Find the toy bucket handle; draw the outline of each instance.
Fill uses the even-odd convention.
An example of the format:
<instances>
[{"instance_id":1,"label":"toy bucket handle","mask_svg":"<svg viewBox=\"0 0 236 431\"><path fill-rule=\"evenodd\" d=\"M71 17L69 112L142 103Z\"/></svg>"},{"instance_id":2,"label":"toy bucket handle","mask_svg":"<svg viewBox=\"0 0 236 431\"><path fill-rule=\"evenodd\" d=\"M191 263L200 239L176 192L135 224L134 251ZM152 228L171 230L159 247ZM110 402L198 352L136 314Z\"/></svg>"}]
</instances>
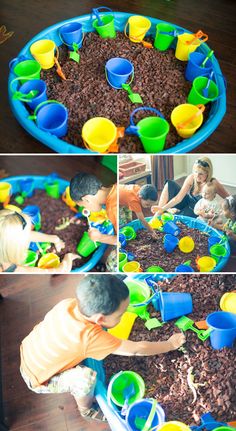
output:
<instances>
[{"instance_id":1,"label":"toy bucket handle","mask_svg":"<svg viewBox=\"0 0 236 431\"><path fill-rule=\"evenodd\" d=\"M127 29L129 22L127 21L124 28L124 33L125 37L129 39L129 36L127 34ZM136 37L132 36L132 39L134 39L138 41L139 43L143 42L138 39L143 36L143 33L142 33L137 36Z\"/></svg>"},{"instance_id":2,"label":"toy bucket handle","mask_svg":"<svg viewBox=\"0 0 236 431\"><path fill-rule=\"evenodd\" d=\"M99 19L102 19L100 18L98 13L103 11L106 12L111 12L113 16L114 20L115 18L115 16L113 10L105 6L101 6L97 8L93 8L90 16L90 20L92 20L92 17L94 14L97 20L99 16Z\"/></svg>"},{"instance_id":3,"label":"toy bucket handle","mask_svg":"<svg viewBox=\"0 0 236 431\"><path fill-rule=\"evenodd\" d=\"M60 28L58 32L59 38L63 44L69 47L72 46L68 44L62 39L61 35L60 30ZM81 42L83 42L85 36L85 32L82 31L82 38Z\"/></svg>"},{"instance_id":4,"label":"toy bucket handle","mask_svg":"<svg viewBox=\"0 0 236 431\"><path fill-rule=\"evenodd\" d=\"M133 117L137 112L142 110L149 111L153 112L163 119L164 119L163 113L162 115L161 112L155 108L144 106L145 107L140 107L135 109L131 114L130 119L130 123L132 126L136 126L135 125L133 118Z\"/></svg>"},{"instance_id":5,"label":"toy bucket handle","mask_svg":"<svg viewBox=\"0 0 236 431\"><path fill-rule=\"evenodd\" d=\"M159 292L157 290L148 300L139 304L132 304L132 307L139 307L147 305L152 302L152 301L154 298L159 296Z\"/></svg>"},{"instance_id":6,"label":"toy bucket handle","mask_svg":"<svg viewBox=\"0 0 236 431\"><path fill-rule=\"evenodd\" d=\"M27 60L27 57L26 57L22 55L23 56L16 57L12 59L9 63L9 67L10 71L13 71L14 64L15 65L19 63L19 62Z\"/></svg>"},{"instance_id":7,"label":"toy bucket handle","mask_svg":"<svg viewBox=\"0 0 236 431\"><path fill-rule=\"evenodd\" d=\"M10 90L12 94L12 98L14 95L18 95L17 100L19 100L24 102L28 102L31 100L29 99L23 99L25 98L20 96L24 93L22 93L17 91L18 90L14 91L12 87L13 83L18 81L24 78L25 77L16 77L18 78L14 78L10 83ZM34 78L30 78L29 80L34 80Z\"/></svg>"},{"instance_id":8,"label":"toy bucket handle","mask_svg":"<svg viewBox=\"0 0 236 431\"><path fill-rule=\"evenodd\" d=\"M36 115L39 109L44 105L52 103L60 104L60 105L64 106L64 105L56 100L47 100L43 102L42 102L38 105L37 106L34 111L33 115L28 116L28 119L33 120L34 120L38 117Z\"/></svg>"},{"instance_id":9,"label":"toy bucket handle","mask_svg":"<svg viewBox=\"0 0 236 431\"><path fill-rule=\"evenodd\" d=\"M116 89L121 90L122 90L122 86L121 88L117 87L116 87L110 83L109 79L108 79L106 67L105 68L105 75L108 82L110 86ZM133 82L134 76L134 69L131 76L131 79L129 83L125 83L128 85L129 85Z\"/></svg>"}]
</instances>

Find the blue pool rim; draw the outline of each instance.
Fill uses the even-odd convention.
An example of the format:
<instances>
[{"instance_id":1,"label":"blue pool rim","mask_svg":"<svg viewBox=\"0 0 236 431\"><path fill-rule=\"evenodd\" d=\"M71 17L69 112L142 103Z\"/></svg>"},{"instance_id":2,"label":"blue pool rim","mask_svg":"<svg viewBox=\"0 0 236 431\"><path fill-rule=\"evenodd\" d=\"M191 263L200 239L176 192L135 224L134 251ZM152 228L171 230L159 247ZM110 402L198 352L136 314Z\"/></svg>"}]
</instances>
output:
<instances>
[{"instance_id":1,"label":"blue pool rim","mask_svg":"<svg viewBox=\"0 0 236 431\"><path fill-rule=\"evenodd\" d=\"M175 215L174 222L181 222L189 227L197 229L211 236L220 237L223 235L223 232L216 229L208 225L204 222L198 219L186 216ZM223 268L227 263L230 256L230 247L228 239L226 239L223 245L225 246L227 252L226 256L219 260L219 261L211 273L216 272L221 272ZM136 231L143 229L145 228L139 220L134 220L129 223L125 226L131 226ZM146 217L145 220L150 221L153 217ZM188 254L186 254L186 260L188 260ZM200 272L194 272L190 274L198 273ZM175 271L168 271L173 273ZM161 267L161 262L160 265Z\"/></svg>"},{"instance_id":2,"label":"blue pool rim","mask_svg":"<svg viewBox=\"0 0 236 431\"><path fill-rule=\"evenodd\" d=\"M221 97L211 104L210 114L207 120L193 136L180 142L173 147L163 151L157 154L180 154L189 152L195 149L209 137L216 129L222 120L226 112L226 92L223 78L219 64L214 55L210 58L213 64L213 68L216 73L216 82L218 86ZM16 77L11 70L9 74L8 84L9 102L14 115L23 128L31 135L46 146L58 153L67 154L99 154L89 150L77 147L39 129L33 121L28 119L29 114L23 103L17 100L12 100L10 88L10 82ZM49 38L55 42L57 46L61 46L62 42L59 37L58 30L62 25L77 21L83 24L83 31L88 32L95 31L91 23L90 14L80 16L57 23L45 29L32 38L19 53L18 56L25 56L30 59L33 58L29 50L32 43L43 38ZM115 12L115 26L116 30L123 31L128 18L135 14L120 12ZM167 23L173 25L178 29L183 30L189 34L190 31L174 24L147 16L150 20L152 24L150 29L147 34L154 37L157 23ZM205 42L196 50L206 55L211 50ZM13 85L13 91L18 87L16 81Z\"/></svg>"},{"instance_id":3,"label":"blue pool rim","mask_svg":"<svg viewBox=\"0 0 236 431\"><path fill-rule=\"evenodd\" d=\"M34 189L44 189L44 184L48 178L48 176L24 175L20 176L13 176L5 178L0 180L0 182L9 182L12 186L12 193L16 193L20 192L19 183L20 180L24 180L29 177L35 181ZM98 248L93 254L91 258L83 265L81 267L77 268L71 270L72 273L83 272L87 272L93 269L96 264L100 261L108 246L105 244L101 244ZM60 196L64 192L65 188L69 185L69 181L63 179L59 177L56 179L59 183L60 190ZM108 234L113 234L114 232L113 226L111 224Z\"/></svg>"}]
</instances>

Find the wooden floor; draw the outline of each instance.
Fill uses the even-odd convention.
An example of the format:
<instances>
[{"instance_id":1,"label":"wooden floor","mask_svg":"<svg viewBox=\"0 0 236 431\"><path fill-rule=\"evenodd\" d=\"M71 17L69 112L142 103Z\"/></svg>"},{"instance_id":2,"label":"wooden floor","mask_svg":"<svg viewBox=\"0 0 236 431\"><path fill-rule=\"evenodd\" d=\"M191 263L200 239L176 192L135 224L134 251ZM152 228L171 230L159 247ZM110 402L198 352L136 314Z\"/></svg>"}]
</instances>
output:
<instances>
[{"instance_id":1,"label":"wooden floor","mask_svg":"<svg viewBox=\"0 0 236 431\"><path fill-rule=\"evenodd\" d=\"M125 0L119 4L116 0L104 0L102 4L116 10L147 15L171 22L184 27L193 32L201 29L209 35L209 45L213 49L228 83L227 92L227 113L223 121L209 139L198 147L194 152L201 153L236 153L236 107L235 103L236 87L235 79L236 57L235 43L236 37L236 0L204 0L200 3L196 0ZM0 151L8 153L51 153L49 149L34 139L23 130L12 114L8 103L7 86L7 81L9 69L8 64L11 59L17 56L19 52L30 39L45 28L57 22L91 12L92 7L101 5L100 1L49 0L32 1L24 0L12 0L9 7L9 0L1 0L1 24L5 24L8 31L14 31L14 35L4 43L0 45L1 63L1 72L0 89L2 110L0 125Z\"/></svg>"},{"instance_id":2,"label":"wooden floor","mask_svg":"<svg viewBox=\"0 0 236 431\"><path fill-rule=\"evenodd\" d=\"M73 398L70 394L37 395L27 388L19 373L19 347L22 340L56 303L65 298L74 297L74 289L83 275L57 276L11 276L1 275L0 280L0 292L4 296L4 300L0 302L0 320L1 330L0 334L2 354L2 370L5 422L9 425L9 429L13 431L95 431L106 431L110 429L106 423L99 424L93 421L89 423L80 417Z\"/></svg>"}]
</instances>

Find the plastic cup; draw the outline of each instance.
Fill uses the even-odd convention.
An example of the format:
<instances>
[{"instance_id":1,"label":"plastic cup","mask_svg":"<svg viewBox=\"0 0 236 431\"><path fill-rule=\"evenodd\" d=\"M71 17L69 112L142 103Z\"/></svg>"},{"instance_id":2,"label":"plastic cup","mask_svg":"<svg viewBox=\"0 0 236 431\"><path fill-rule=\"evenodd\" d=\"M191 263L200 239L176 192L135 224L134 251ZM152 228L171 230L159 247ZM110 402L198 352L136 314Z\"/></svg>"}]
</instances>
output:
<instances>
[{"instance_id":1,"label":"plastic cup","mask_svg":"<svg viewBox=\"0 0 236 431\"><path fill-rule=\"evenodd\" d=\"M153 218L149 221L149 225L154 229L158 229L162 228L163 223L161 222L163 221L159 220L160 219L155 217Z\"/></svg>"},{"instance_id":2,"label":"plastic cup","mask_svg":"<svg viewBox=\"0 0 236 431\"><path fill-rule=\"evenodd\" d=\"M212 313L207 316L206 320L207 326L213 330L210 334L210 339L211 345L213 349L221 349L225 347L232 348L236 337L236 314L228 312L222 311L217 311Z\"/></svg>"},{"instance_id":3,"label":"plastic cup","mask_svg":"<svg viewBox=\"0 0 236 431\"><path fill-rule=\"evenodd\" d=\"M59 181L55 181L52 183L46 183L44 184L45 190L47 194L48 195L55 199L58 199L60 196L60 188Z\"/></svg>"},{"instance_id":4,"label":"plastic cup","mask_svg":"<svg viewBox=\"0 0 236 431\"><path fill-rule=\"evenodd\" d=\"M87 257L97 249L100 244L101 243L97 242L96 243L90 239L88 232L84 232L82 237L78 245L77 246L77 252L83 257Z\"/></svg>"},{"instance_id":5,"label":"plastic cup","mask_svg":"<svg viewBox=\"0 0 236 431\"><path fill-rule=\"evenodd\" d=\"M193 251L195 246L194 240L190 237L188 236L184 236L186 237L182 237L179 241L178 246L181 252L182 251L184 253L189 253Z\"/></svg>"},{"instance_id":6,"label":"plastic cup","mask_svg":"<svg viewBox=\"0 0 236 431\"><path fill-rule=\"evenodd\" d=\"M23 264L23 266L27 266L34 267L36 266L36 263L38 259L38 257L37 253L31 250L28 250L27 252L27 256Z\"/></svg>"},{"instance_id":7,"label":"plastic cup","mask_svg":"<svg viewBox=\"0 0 236 431\"><path fill-rule=\"evenodd\" d=\"M47 39L43 39L36 42L34 42L30 47L30 51L32 55L42 68L43 69L49 69L53 67L55 62L54 58L55 54L55 49L57 49L56 45L55 44L52 40Z\"/></svg>"},{"instance_id":8,"label":"plastic cup","mask_svg":"<svg viewBox=\"0 0 236 431\"><path fill-rule=\"evenodd\" d=\"M185 424L181 422L177 421L172 421L164 423L160 428L159 426L158 431L191 431L191 428L189 427Z\"/></svg>"},{"instance_id":9,"label":"plastic cup","mask_svg":"<svg viewBox=\"0 0 236 431\"><path fill-rule=\"evenodd\" d=\"M161 316L163 321L167 321L183 316L192 312L193 308L192 297L190 293L168 292L160 292L159 297L160 308Z\"/></svg>"},{"instance_id":10,"label":"plastic cup","mask_svg":"<svg viewBox=\"0 0 236 431\"><path fill-rule=\"evenodd\" d=\"M208 83L208 79L209 78L200 76L196 78L195 78L192 84L192 87L189 94L187 98L188 103L195 105L201 104L205 105L210 102L212 102L217 99L217 98L219 94L218 86L216 85L214 81L210 80L210 83L208 89L208 97L203 96L203 91Z\"/></svg>"},{"instance_id":11,"label":"plastic cup","mask_svg":"<svg viewBox=\"0 0 236 431\"><path fill-rule=\"evenodd\" d=\"M110 381L108 387L108 392L110 389L111 399L117 406L122 407L125 403L125 399L124 392L125 388L132 384L134 385L134 389L135 393L130 397L128 401L128 405L129 405L138 400L144 397L145 389L145 385L142 377L138 374L132 371L122 371L122 372L115 374Z\"/></svg>"},{"instance_id":12,"label":"plastic cup","mask_svg":"<svg viewBox=\"0 0 236 431\"><path fill-rule=\"evenodd\" d=\"M122 233L119 234L119 239L120 247L123 248L126 246L126 238L124 234Z\"/></svg>"},{"instance_id":13,"label":"plastic cup","mask_svg":"<svg viewBox=\"0 0 236 431\"><path fill-rule=\"evenodd\" d=\"M46 92L47 88L46 84L43 80L37 79L33 80L30 80L26 82L19 88L19 92L26 94L33 90L34 92L35 90L38 92L36 96L31 99L27 100L28 99L22 100L26 102L30 108L30 109L34 110L39 104L47 100L47 96ZM21 99L24 99L23 95Z\"/></svg>"},{"instance_id":14,"label":"plastic cup","mask_svg":"<svg viewBox=\"0 0 236 431\"><path fill-rule=\"evenodd\" d=\"M182 61L187 61L190 53L194 52L200 45L202 41L198 39L195 39L192 43L193 37L194 39L194 34L184 33L180 35L178 35L176 48L175 55L176 58ZM189 45L188 42L192 42Z\"/></svg>"},{"instance_id":15,"label":"plastic cup","mask_svg":"<svg viewBox=\"0 0 236 431\"><path fill-rule=\"evenodd\" d=\"M181 265L179 265L175 268L175 272L190 273L194 272L194 269L189 265L179 264Z\"/></svg>"},{"instance_id":16,"label":"plastic cup","mask_svg":"<svg viewBox=\"0 0 236 431\"><path fill-rule=\"evenodd\" d=\"M0 182L0 203L4 203L8 200L10 199L11 189L11 184L6 182Z\"/></svg>"},{"instance_id":17,"label":"plastic cup","mask_svg":"<svg viewBox=\"0 0 236 431\"><path fill-rule=\"evenodd\" d=\"M219 237L210 236L208 239L208 249L210 253L210 250L211 246L220 242L221 240L221 238Z\"/></svg>"},{"instance_id":18,"label":"plastic cup","mask_svg":"<svg viewBox=\"0 0 236 431\"><path fill-rule=\"evenodd\" d=\"M29 197L29 198L33 196L34 190L34 180L31 178L26 178L24 179L19 181L19 186L21 193L23 193L25 197Z\"/></svg>"},{"instance_id":19,"label":"plastic cup","mask_svg":"<svg viewBox=\"0 0 236 431\"><path fill-rule=\"evenodd\" d=\"M164 51L168 49L172 43L175 38L174 33L175 29L176 31L175 27L169 24L164 23L160 23L156 25L156 34L154 43L154 47L160 51ZM172 33L172 34L168 34L168 33Z\"/></svg>"},{"instance_id":20,"label":"plastic cup","mask_svg":"<svg viewBox=\"0 0 236 431\"><path fill-rule=\"evenodd\" d=\"M149 399L142 399L142 400L134 402L129 408L126 415L126 423L129 431L140 431L141 428L136 426L138 417L142 418L145 421L147 421L153 405L153 400ZM154 428L156 429L165 422L165 415L164 411L161 406L157 402L155 413L152 421L149 428L153 429Z\"/></svg>"},{"instance_id":21,"label":"plastic cup","mask_svg":"<svg viewBox=\"0 0 236 431\"><path fill-rule=\"evenodd\" d=\"M123 271L123 267L127 262L127 254L125 253L119 253L119 271Z\"/></svg>"},{"instance_id":22,"label":"plastic cup","mask_svg":"<svg viewBox=\"0 0 236 431\"><path fill-rule=\"evenodd\" d=\"M166 234L164 237L164 248L167 253L172 253L175 249L177 246L179 241L177 237L170 234Z\"/></svg>"},{"instance_id":23,"label":"plastic cup","mask_svg":"<svg viewBox=\"0 0 236 431\"><path fill-rule=\"evenodd\" d=\"M78 22L73 22L64 25L59 29L59 33L62 39L66 45L68 45L71 50L73 50L73 43L76 43L78 46L78 48L81 48L83 39L83 35L82 24Z\"/></svg>"},{"instance_id":24,"label":"plastic cup","mask_svg":"<svg viewBox=\"0 0 236 431\"><path fill-rule=\"evenodd\" d=\"M97 18L93 23L93 26L101 37L104 38L115 38L116 36L116 34L114 22L114 16L112 15L105 15L100 18L103 24L104 25L100 25L99 26Z\"/></svg>"},{"instance_id":25,"label":"plastic cup","mask_svg":"<svg viewBox=\"0 0 236 431\"><path fill-rule=\"evenodd\" d=\"M221 298L220 303L220 308L224 311L230 312L232 313L236 313L236 292L227 292L229 293L225 293Z\"/></svg>"},{"instance_id":26,"label":"plastic cup","mask_svg":"<svg viewBox=\"0 0 236 431\"><path fill-rule=\"evenodd\" d=\"M136 261L130 261L132 262L128 262L123 265L122 270L124 272L140 272L141 270L140 263Z\"/></svg>"},{"instance_id":27,"label":"plastic cup","mask_svg":"<svg viewBox=\"0 0 236 431\"><path fill-rule=\"evenodd\" d=\"M164 224L169 221L173 221L174 219L174 215L170 213L166 212L168 213L164 213L161 215L161 219L163 223Z\"/></svg>"},{"instance_id":28,"label":"plastic cup","mask_svg":"<svg viewBox=\"0 0 236 431\"><path fill-rule=\"evenodd\" d=\"M25 83L29 80L36 79L40 79L40 75L41 67L39 63L37 61L33 60L26 60L16 64L14 68L13 66L13 71L16 76L21 78L20 80L21 84Z\"/></svg>"},{"instance_id":29,"label":"plastic cup","mask_svg":"<svg viewBox=\"0 0 236 431\"><path fill-rule=\"evenodd\" d=\"M204 256L200 258L199 258L197 262L197 266L198 266L200 272L211 272L214 268L215 267L217 262L216 261L214 258L208 256Z\"/></svg>"},{"instance_id":30,"label":"plastic cup","mask_svg":"<svg viewBox=\"0 0 236 431\"><path fill-rule=\"evenodd\" d=\"M38 206L34 205L27 205L22 211L22 212L30 217L31 221L32 224L36 226L37 225L41 225L41 218L40 209Z\"/></svg>"},{"instance_id":31,"label":"plastic cup","mask_svg":"<svg viewBox=\"0 0 236 431\"><path fill-rule=\"evenodd\" d=\"M44 254L39 260L38 263L38 267L44 269L56 268L59 267L60 263L60 259L59 258L56 254L52 253L46 253L48 254Z\"/></svg>"},{"instance_id":32,"label":"plastic cup","mask_svg":"<svg viewBox=\"0 0 236 431\"><path fill-rule=\"evenodd\" d=\"M182 104L180 105L179 105L175 108L174 109L171 114L171 121L177 132L179 136L186 139L192 136L197 130L201 125L203 121L203 115L202 113L197 106L190 104ZM180 124L190 119L190 118L195 115L191 122L190 122L183 127Z\"/></svg>"},{"instance_id":33,"label":"plastic cup","mask_svg":"<svg viewBox=\"0 0 236 431\"><path fill-rule=\"evenodd\" d=\"M169 133L169 129L170 127L168 123L165 119L157 117L147 117L137 122L137 126L139 129L138 134L143 145L144 149L146 153L156 153L161 152L164 148L167 134Z\"/></svg>"},{"instance_id":34,"label":"plastic cup","mask_svg":"<svg viewBox=\"0 0 236 431\"><path fill-rule=\"evenodd\" d=\"M130 303L128 307L127 311L132 312L140 316L144 314L147 308L147 305L139 306L134 307L136 306L134 305L140 304L147 301L150 297L150 290L148 286L144 283L130 280L125 280L125 284L126 284L129 290L130 299Z\"/></svg>"},{"instance_id":35,"label":"plastic cup","mask_svg":"<svg viewBox=\"0 0 236 431\"><path fill-rule=\"evenodd\" d=\"M157 273L164 272L164 269L159 266L155 265L151 266L146 269L146 272L150 272Z\"/></svg>"},{"instance_id":36,"label":"plastic cup","mask_svg":"<svg viewBox=\"0 0 236 431\"><path fill-rule=\"evenodd\" d=\"M104 117L94 117L86 122L83 126L82 131L82 137L84 141L86 147L93 151L96 151L102 153L106 153L111 145L116 145L119 136L119 130L112 121Z\"/></svg>"},{"instance_id":37,"label":"plastic cup","mask_svg":"<svg viewBox=\"0 0 236 431\"><path fill-rule=\"evenodd\" d=\"M210 251L211 257L213 257L216 261L217 262L222 258L226 256L227 255L227 251L225 247L222 245L218 244L215 244L210 247Z\"/></svg>"},{"instance_id":38,"label":"plastic cup","mask_svg":"<svg viewBox=\"0 0 236 431\"><path fill-rule=\"evenodd\" d=\"M126 83L133 75L134 73L134 69L133 64L128 60L123 58L115 57L117 58L112 58L107 61L105 67L106 77L108 82L112 87L116 89L120 89L122 88L122 84Z\"/></svg>"},{"instance_id":39,"label":"plastic cup","mask_svg":"<svg viewBox=\"0 0 236 431\"><path fill-rule=\"evenodd\" d=\"M121 339L128 339L133 326L134 322L137 317L137 314L136 314L126 311L122 316L120 321L119 324L114 327L115 328L108 329L108 332L114 336Z\"/></svg>"},{"instance_id":40,"label":"plastic cup","mask_svg":"<svg viewBox=\"0 0 236 431\"><path fill-rule=\"evenodd\" d=\"M37 114L36 121L37 125L40 129L57 136L58 137L62 137L67 134L68 126L67 127L68 119L68 112L67 108L63 105L59 103L48 103L40 108Z\"/></svg>"},{"instance_id":41,"label":"plastic cup","mask_svg":"<svg viewBox=\"0 0 236 431\"><path fill-rule=\"evenodd\" d=\"M172 221L169 221L165 223L163 229L166 234L170 234L174 236L178 236L180 234L180 230L178 226Z\"/></svg>"},{"instance_id":42,"label":"plastic cup","mask_svg":"<svg viewBox=\"0 0 236 431\"><path fill-rule=\"evenodd\" d=\"M133 42L137 43L141 42L144 38L147 32L150 28L151 24L150 20L145 17L141 16L135 16L137 15L129 17L128 21L129 27L129 39Z\"/></svg>"},{"instance_id":43,"label":"plastic cup","mask_svg":"<svg viewBox=\"0 0 236 431\"><path fill-rule=\"evenodd\" d=\"M136 238L136 233L134 229L130 226L126 226L124 227L120 230L120 234L123 234L125 236L126 240L127 241L132 240Z\"/></svg>"},{"instance_id":44,"label":"plastic cup","mask_svg":"<svg viewBox=\"0 0 236 431\"><path fill-rule=\"evenodd\" d=\"M213 67L212 63L210 59L208 59L204 67L200 67L206 57L204 54L197 52L192 52L194 53L190 53L188 60L187 66L185 72L185 76L186 80L191 81L192 81L199 76L209 76L213 68Z\"/></svg>"}]
</instances>

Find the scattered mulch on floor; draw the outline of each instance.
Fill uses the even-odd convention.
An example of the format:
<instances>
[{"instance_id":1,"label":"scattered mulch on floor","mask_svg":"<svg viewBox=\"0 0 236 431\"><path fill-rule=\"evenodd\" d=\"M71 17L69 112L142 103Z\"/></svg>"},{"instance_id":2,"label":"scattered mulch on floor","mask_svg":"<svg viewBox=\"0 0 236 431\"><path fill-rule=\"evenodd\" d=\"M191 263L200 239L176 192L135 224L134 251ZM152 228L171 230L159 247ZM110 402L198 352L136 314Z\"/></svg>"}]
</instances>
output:
<instances>
[{"instance_id":1,"label":"scattered mulch on floor","mask_svg":"<svg viewBox=\"0 0 236 431\"><path fill-rule=\"evenodd\" d=\"M165 251L163 241L164 233L157 231L158 235L158 239L154 239L150 233L143 229L138 231L136 239L127 242L126 250L134 254L135 258L140 264L143 271L145 272L148 267L154 265L158 265L163 268L167 272L174 272L176 267L180 264L185 262L191 259L191 265L195 271L198 271L196 261L197 257L209 255L208 248L208 235L196 229L190 228L180 222L175 223L178 225L181 231L178 237L179 239L185 236L191 236L195 243L195 249L190 253L184 253L179 250L178 245L172 253L168 253Z\"/></svg>"},{"instance_id":2,"label":"scattered mulch on floor","mask_svg":"<svg viewBox=\"0 0 236 431\"><path fill-rule=\"evenodd\" d=\"M204 342L200 341L192 331L185 332L187 340L184 346L188 352L173 351L166 354L149 357L127 357L111 355L104 361L108 382L112 375L121 370L132 370L140 374L144 379L146 388L145 397L152 397L158 400L165 412L167 421L178 420L190 425L199 424L201 415L210 411L216 420L226 422L236 420L236 400L235 349L226 348L219 350L212 350L209 339ZM203 275L198 274L194 275L180 275L169 280L165 279L161 285L163 291L188 292L192 294L194 308L189 317L195 321L204 320L208 314L220 309L219 304L221 296L225 293L236 289L236 275ZM165 341L175 332L180 331L174 324L175 320L167 323L162 327L149 331L144 327L144 322L138 317L135 322L129 339L135 341L145 340L150 341ZM204 385L197 388L197 400L193 403L193 394L187 383L187 375L189 367L193 367L194 383L200 383ZM151 317L156 317L161 320L160 313L149 307Z\"/></svg>"},{"instance_id":3,"label":"scattered mulch on floor","mask_svg":"<svg viewBox=\"0 0 236 431\"><path fill-rule=\"evenodd\" d=\"M182 140L177 134L169 119L173 109L180 104L185 103L192 84L185 80L184 74L186 63L176 60L173 49L163 52L153 49L144 48L141 44L132 43L121 32L117 32L117 39L102 39L95 33L86 33L80 53L80 64L68 59L68 50L63 44L59 49L59 60L67 80L63 81L56 73L55 67L47 71L41 71L41 78L46 81L48 98L57 100L65 105L69 109L68 134L62 139L76 146L84 148L81 133L82 127L86 121L93 117L104 116L111 120L118 126L128 127L131 112L142 104L131 104L126 91L114 89L107 83L104 70L106 62L113 57L122 57L128 59L133 63L135 72L134 80L131 85L132 91L140 94L143 100L143 105L157 108L164 116L170 125L170 131L166 140L166 149L173 147ZM119 140L121 153L127 153L144 152L142 144L138 137L127 135ZM142 112L135 116L136 123L146 115ZM208 117L210 108L207 106L204 116L204 122Z\"/></svg>"}]
</instances>

